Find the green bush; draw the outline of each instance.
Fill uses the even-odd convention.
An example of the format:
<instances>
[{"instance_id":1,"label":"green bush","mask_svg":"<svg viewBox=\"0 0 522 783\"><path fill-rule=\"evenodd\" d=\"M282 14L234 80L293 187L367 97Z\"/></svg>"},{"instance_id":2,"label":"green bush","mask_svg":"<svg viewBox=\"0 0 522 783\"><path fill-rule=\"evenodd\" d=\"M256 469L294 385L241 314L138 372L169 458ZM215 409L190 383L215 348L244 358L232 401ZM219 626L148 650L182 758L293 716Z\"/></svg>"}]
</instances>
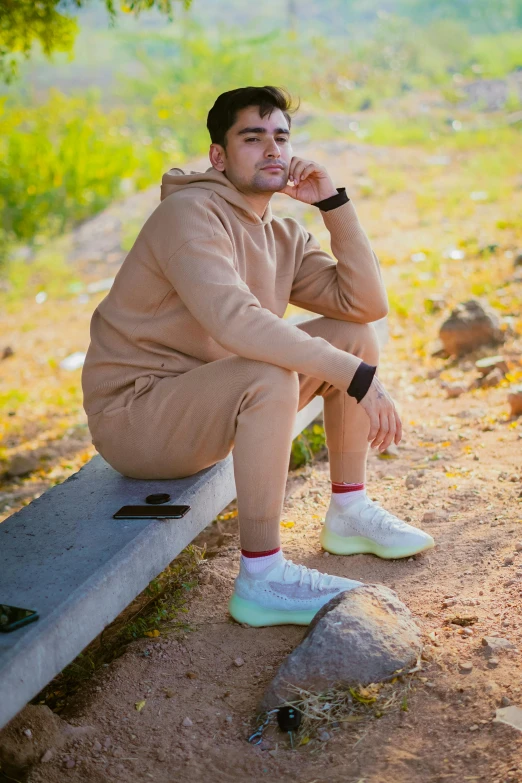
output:
<instances>
[{"instance_id":1,"label":"green bush","mask_svg":"<svg viewBox=\"0 0 522 783\"><path fill-rule=\"evenodd\" d=\"M10 106L5 98L0 101L0 214L3 231L0 244L14 241L30 243L44 236L59 234L74 222L87 218L107 205L120 194L122 181L131 180L138 189L149 183L152 177L158 177L164 165L164 153L142 133L131 132L127 125L127 114L122 108L105 113L99 105L99 96L95 94L67 97L52 90L48 102L41 106Z\"/></svg>"},{"instance_id":2,"label":"green bush","mask_svg":"<svg viewBox=\"0 0 522 783\"><path fill-rule=\"evenodd\" d=\"M455 147L482 143L491 147L491 129L457 134L439 118L393 112L383 106L383 99L398 98L411 89L439 89L452 96L457 88L452 76L457 71L466 78L478 78L478 74L501 76L517 66L522 36L520 31L473 39L459 22L439 20L423 29L407 19L391 15L381 21L372 36L338 40L279 31L247 38L241 30L223 29L204 31L194 23L161 31L114 31L115 48L103 47L104 68L125 71L132 63L132 77L122 77L103 93L94 91L66 96L52 89L44 103L37 103L24 88L0 100L0 263L11 243L40 244L96 213L119 196L157 181L164 170L208 151L207 112L220 92L242 85L271 83L284 86L299 99L310 121L303 128L311 138L337 135L355 137L334 119L371 105L372 115L356 133L369 144L390 145L432 145L434 136ZM517 107L515 96L510 95L510 110ZM91 47L91 52L97 40L91 30ZM81 66L87 71L90 60Z\"/></svg>"},{"instance_id":3,"label":"green bush","mask_svg":"<svg viewBox=\"0 0 522 783\"><path fill-rule=\"evenodd\" d=\"M304 429L292 442L291 454L289 468L293 470L313 461L315 455L325 449L326 445L325 433L323 424L315 423L309 427Z\"/></svg>"}]
</instances>

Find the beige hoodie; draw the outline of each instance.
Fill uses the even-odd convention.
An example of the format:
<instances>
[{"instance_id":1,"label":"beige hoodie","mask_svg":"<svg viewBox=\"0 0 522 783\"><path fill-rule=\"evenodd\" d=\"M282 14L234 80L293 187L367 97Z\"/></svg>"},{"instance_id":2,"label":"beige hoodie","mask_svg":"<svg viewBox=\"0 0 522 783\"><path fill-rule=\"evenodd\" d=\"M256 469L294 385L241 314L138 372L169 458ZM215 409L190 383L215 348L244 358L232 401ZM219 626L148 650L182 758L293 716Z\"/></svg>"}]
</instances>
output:
<instances>
[{"instance_id":1,"label":"beige hoodie","mask_svg":"<svg viewBox=\"0 0 522 783\"><path fill-rule=\"evenodd\" d=\"M91 319L90 343L82 373L85 410L89 416L107 408L124 392L139 391L152 375L159 377L175 376L209 362L233 355L266 362L327 381L343 391L347 389L361 360L282 320L289 303L332 318L362 323L375 321L387 314L388 306L378 262L350 201L321 215L331 235L331 247L338 264L294 218L273 218L270 202L261 219L225 175L211 168L201 173L172 169L162 177L161 203L146 222L118 272L110 292L97 307Z\"/></svg>"}]
</instances>

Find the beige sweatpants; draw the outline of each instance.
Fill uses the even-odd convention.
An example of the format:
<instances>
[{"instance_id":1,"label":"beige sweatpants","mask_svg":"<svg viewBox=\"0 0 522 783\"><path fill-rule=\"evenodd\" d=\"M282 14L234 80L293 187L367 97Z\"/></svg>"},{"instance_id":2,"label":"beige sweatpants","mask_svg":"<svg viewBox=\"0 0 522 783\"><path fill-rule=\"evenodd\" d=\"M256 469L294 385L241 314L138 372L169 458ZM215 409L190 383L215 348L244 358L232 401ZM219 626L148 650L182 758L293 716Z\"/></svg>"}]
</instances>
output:
<instances>
[{"instance_id":1,"label":"beige sweatpants","mask_svg":"<svg viewBox=\"0 0 522 783\"><path fill-rule=\"evenodd\" d=\"M211 362L178 376L161 379L153 376L130 397L127 392L119 406L116 401L105 411L89 417L89 426L95 446L109 464L123 475L146 479L179 478L189 476L225 458L232 450L236 486L241 546L250 551L265 551L279 547L279 530L290 456L295 415L316 395L323 395L326 442L328 448L331 480L337 482L363 482L365 478L369 428L369 417L355 399L324 381L267 363L236 356ZM379 347L374 327L320 316L296 325L312 336L320 336L336 347L356 355L373 365L378 363Z\"/></svg>"}]
</instances>

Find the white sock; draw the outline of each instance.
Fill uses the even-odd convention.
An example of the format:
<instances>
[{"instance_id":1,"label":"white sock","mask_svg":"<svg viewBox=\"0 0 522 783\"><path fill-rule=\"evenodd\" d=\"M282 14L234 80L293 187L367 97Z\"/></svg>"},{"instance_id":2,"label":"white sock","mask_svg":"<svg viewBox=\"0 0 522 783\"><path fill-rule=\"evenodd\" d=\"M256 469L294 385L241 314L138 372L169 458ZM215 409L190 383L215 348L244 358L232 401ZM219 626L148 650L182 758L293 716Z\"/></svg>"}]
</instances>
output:
<instances>
[{"instance_id":1,"label":"white sock","mask_svg":"<svg viewBox=\"0 0 522 783\"><path fill-rule=\"evenodd\" d=\"M281 549L278 549L275 553L267 555L253 557L249 557L242 554L241 557L241 561L244 565L248 573L259 573L277 562L278 560L283 559L283 555Z\"/></svg>"},{"instance_id":2,"label":"white sock","mask_svg":"<svg viewBox=\"0 0 522 783\"><path fill-rule=\"evenodd\" d=\"M363 488L346 492L340 492L338 493L332 492L332 502L340 508L344 508L348 507L353 503L366 496L366 489ZM359 486L359 484L347 484L347 486Z\"/></svg>"}]
</instances>

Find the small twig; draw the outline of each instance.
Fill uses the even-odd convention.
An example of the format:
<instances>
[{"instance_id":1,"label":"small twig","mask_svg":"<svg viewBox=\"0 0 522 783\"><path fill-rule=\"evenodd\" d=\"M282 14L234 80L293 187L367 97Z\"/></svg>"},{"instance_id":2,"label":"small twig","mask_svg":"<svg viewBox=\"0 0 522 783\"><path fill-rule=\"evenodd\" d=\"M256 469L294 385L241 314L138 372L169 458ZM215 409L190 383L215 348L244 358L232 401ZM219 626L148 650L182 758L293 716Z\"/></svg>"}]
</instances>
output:
<instances>
[{"instance_id":1,"label":"small twig","mask_svg":"<svg viewBox=\"0 0 522 783\"><path fill-rule=\"evenodd\" d=\"M6 778L11 781L14 781L14 783L21 783L23 782L19 780L10 776L4 771L1 771L0 769L0 773Z\"/></svg>"}]
</instances>

